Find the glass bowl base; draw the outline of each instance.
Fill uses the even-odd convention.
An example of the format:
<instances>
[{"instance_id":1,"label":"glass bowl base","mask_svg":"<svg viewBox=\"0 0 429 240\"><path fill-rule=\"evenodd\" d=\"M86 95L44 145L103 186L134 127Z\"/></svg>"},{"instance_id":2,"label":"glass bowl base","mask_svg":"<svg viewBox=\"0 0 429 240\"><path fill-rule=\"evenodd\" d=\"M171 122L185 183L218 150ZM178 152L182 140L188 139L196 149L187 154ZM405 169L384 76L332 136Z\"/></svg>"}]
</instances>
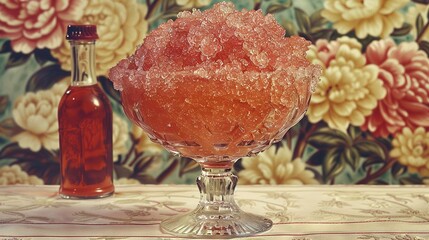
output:
<instances>
[{"instance_id":1,"label":"glass bowl base","mask_svg":"<svg viewBox=\"0 0 429 240\"><path fill-rule=\"evenodd\" d=\"M202 207L198 207L197 209L189 213L176 216L165 220L160 224L162 232L178 236L193 238L222 238L243 237L267 231L272 227L273 223L271 220L258 215L247 213L239 209L235 209L234 211L223 211L218 209L214 210L208 210Z\"/></svg>"}]
</instances>

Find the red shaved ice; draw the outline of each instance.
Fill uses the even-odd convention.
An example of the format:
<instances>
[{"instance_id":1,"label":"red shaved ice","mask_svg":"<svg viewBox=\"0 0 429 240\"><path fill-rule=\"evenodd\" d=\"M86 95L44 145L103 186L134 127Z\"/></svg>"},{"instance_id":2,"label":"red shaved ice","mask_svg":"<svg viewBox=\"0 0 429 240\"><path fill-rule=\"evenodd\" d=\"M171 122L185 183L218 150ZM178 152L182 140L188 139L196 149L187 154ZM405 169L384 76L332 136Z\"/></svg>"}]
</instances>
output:
<instances>
[{"instance_id":1,"label":"red shaved ice","mask_svg":"<svg viewBox=\"0 0 429 240\"><path fill-rule=\"evenodd\" d=\"M261 11L247 10L237 11L232 3L222 2L203 12L197 10L181 12L175 21L170 20L151 32L133 55L121 61L110 70L109 76L117 90L121 91L123 108L127 116L146 131L152 139L162 144L172 151L179 152L186 156L209 162L218 162L256 153L263 150L274 141L280 140L289 128L301 118L307 108L310 97L320 75L320 66L312 65L306 58L306 52L310 43L297 35L286 39L284 30L271 14L264 16Z\"/></svg>"}]
</instances>

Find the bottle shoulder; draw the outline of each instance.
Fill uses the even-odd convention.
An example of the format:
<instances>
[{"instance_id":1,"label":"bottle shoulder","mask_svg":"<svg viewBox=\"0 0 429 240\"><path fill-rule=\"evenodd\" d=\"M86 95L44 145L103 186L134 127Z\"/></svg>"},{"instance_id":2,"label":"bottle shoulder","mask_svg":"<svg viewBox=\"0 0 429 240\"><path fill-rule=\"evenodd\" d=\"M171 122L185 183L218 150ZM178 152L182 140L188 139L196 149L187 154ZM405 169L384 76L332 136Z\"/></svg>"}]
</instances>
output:
<instances>
[{"instance_id":1,"label":"bottle shoulder","mask_svg":"<svg viewBox=\"0 0 429 240\"><path fill-rule=\"evenodd\" d=\"M62 97L60 101L59 107L60 109L65 107L69 108L71 107L75 108L80 106L80 107L88 109L92 109L94 110L99 109L107 111L111 111L110 101L106 95L98 84L86 86L69 86L68 88Z\"/></svg>"}]
</instances>

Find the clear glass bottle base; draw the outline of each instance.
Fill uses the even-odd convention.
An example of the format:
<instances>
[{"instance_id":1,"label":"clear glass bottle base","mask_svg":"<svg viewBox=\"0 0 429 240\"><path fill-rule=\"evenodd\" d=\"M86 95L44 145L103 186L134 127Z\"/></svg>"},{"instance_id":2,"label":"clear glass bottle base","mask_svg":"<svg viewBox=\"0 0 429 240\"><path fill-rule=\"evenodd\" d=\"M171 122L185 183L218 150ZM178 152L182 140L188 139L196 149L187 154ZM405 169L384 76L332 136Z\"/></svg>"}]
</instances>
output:
<instances>
[{"instance_id":1,"label":"clear glass bottle base","mask_svg":"<svg viewBox=\"0 0 429 240\"><path fill-rule=\"evenodd\" d=\"M84 196L68 195L61 193L59 194L61 198L66 199L78 200L81 199L96 199L105 198L113 195L114 193L114 191L110 192L109 192L98 195L90 196Z\"/></svg>"},{"instance_id":2,"label":"clear glass bottle base","mask_svg":"<svg viewBox=\"0 0 429 240\"><path fill-rule=\"evenodd\" d=\"M188 214L180 215L170 218L161 222L161 230L165 233L171 234L177 236L192 238L223 238L244 237L268 231L272 227L273 223L272 221L261 216L248 213L239 210L227 213L218 213L205 211L201 208L197 208L197 209Z\"/></svg>"}]
</instances>

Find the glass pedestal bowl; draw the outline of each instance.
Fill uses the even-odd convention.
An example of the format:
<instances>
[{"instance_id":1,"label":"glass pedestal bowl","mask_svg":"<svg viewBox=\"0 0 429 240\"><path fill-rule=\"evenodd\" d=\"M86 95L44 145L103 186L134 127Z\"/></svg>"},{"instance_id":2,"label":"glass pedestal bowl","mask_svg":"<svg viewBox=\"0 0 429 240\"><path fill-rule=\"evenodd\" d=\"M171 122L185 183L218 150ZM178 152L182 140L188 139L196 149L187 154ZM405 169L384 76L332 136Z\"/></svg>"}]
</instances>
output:
<instances>
[{"instance_id":1,"label":"glass pedestal bowl","mask_svg":"<svg viewBox=\"0 0 429 240\"><path fill-rule=\"evenodd\" d=\"M233 197L238 178L232 172L233 164L241 157L254 155L266 149L275 142L280 141L288 130L301 119L308 107L311 94L315 87L321 68L311 63L305 56L311 43L297 36L285 38L285 31L272 15L263 15L262 11L238 11L232 3L222 2L205 11L180 12L174 21L167 21L149 34L133 55L120 61L108 74L115 88L121 92L123 109L128 117L145 131L152 140L162 145L170 151L193 159L201 165L202 173L196 181L201 194L200 201L196 209L186 214L170 218L161 223L161 229L165 232L187 238L224 238L246 236L266 231L272 227L272 221L264 217L241 211Z\"/></svg>"},{"instance_id":2,"label":"glass pedestal bowl","mask_svg":"<svg viewBox=\"0 0 429 240\"><path fill-rule=\"evenodd\" d=\"M173 217L161 222L162 231L172 234L191 238L204 237L218 238L251 235L269 230L272 225L272 221L262 216L244 212L240 209L234 200L234 192L237 182L237 178L231 171L236 160L242 157L254 155L266 149L273 143L281 140L287 131L302 118L308 106L311 94L311 81L296 81L292 84L279 85L274 88L257 89L253 86L243 84L237 85L238 91L233 93L225 91L224 81L213 79L189 78L175 86L163 87L155 94L151 94L138 87L131 84L124 86L122 92L122 105L127 116L136 124L145 130L152 140L161 144L170 151L193 159L200 164L203 173L197 179L197 184L201 194L200 201L196 209L186 214ZM272 96L281 93L281 101L273 100Z\"/></svg>"}]
</instances>

